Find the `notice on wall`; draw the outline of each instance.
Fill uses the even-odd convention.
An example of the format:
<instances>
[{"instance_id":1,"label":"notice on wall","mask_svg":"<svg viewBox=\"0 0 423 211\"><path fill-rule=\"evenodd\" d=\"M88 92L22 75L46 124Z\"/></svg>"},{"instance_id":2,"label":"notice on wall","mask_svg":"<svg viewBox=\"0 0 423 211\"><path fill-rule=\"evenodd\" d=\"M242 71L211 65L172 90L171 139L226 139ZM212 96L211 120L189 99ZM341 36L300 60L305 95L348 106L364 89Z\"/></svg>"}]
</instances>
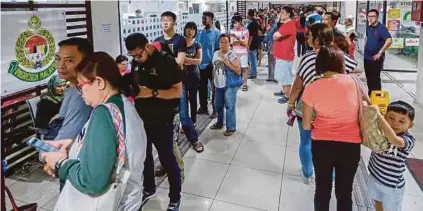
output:
<instances>
[{"instance_id":1,"label":"notice on wall","mask_svg":"<svg viewBox=\"0 0 423 211\"><path fill-rule=\"evenodd\" d=\"M419 38L406 38L405 41L405 46L419 46Z\"/></svg>"},{"instance_id":2,"label":"notice on wall","mask_svg":"<svg viewBox=\"0 0 423 211\"><path fill-rule=\"evenodd\" d=\"M388 31L398 31L400 30L401 22L400 20L388 20L387 25Z\"/></svg>"},{"instance_id":3,"label":"notice on wall","mask_svg":"<svg viewBox=\"0 0 423 211\"><path fill-rule=\"evenodd\" d=\"M105 24L101 24L101 32L104 33L110 33L111 31L112 24L111 23L107 23Z\"/></svg>"},{"instance_id":4,"label":"notice on wall","mask_svg":"<svg viewBox=\"0 0 423 211\"><path fill-rule=\"evenodd\" d=\"M392 37L393 41L391 45L390 48L395 49L402 49L404 46L404 38L393 38Z\"/></svg>"},{"instance_id":5,"label":"notice on wall","mask_svg":"<svg viewBox=\"0 0 423 211\"><path fill-rule=\"evenodd\" d=\"M1 79L2 83L1 90L1 96L3 96L39 85L46 83L51 75L55 74L57 69L56 54L58 50L58 42L67 38L66 20L65 11L39 11L35 12L1 12L1 23L2 27L1 34L1 40L2 44L1 49L2 56L1 60Z\"/></svg>"}]
</instances>

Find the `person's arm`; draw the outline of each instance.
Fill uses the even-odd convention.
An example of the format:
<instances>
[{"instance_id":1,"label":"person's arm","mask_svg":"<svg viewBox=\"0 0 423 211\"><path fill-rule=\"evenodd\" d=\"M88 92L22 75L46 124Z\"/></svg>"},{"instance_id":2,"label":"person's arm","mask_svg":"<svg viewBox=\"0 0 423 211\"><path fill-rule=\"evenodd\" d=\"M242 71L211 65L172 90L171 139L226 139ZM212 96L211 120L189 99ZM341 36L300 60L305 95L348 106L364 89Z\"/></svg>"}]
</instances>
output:
<instances>
[{"instance_id":1,"label":"person's arm","mask_svg":"<svg viewBox=\"0 0 423 211\"><path fill-rule=\"evenodd\" d=\"M298 76L300 75L296 74L296 77L294 82L291 88L290 94L289 96L288 107L292 106L295 107L295 103L298 98L299 98L300 94L304 87L303 86L303 80Z\"/></svg>"},{"instance_id":2,"label":"person's arm","mask_svg":"<svg viewBox=\"0 0 423 211\"><path fill-rule=\"evenodd\" d=\"M179 44L179 49L177 49L177 58L175 58L176 62L179 66L183 65L186 57L187 49L186 39L184 38L182 39L180 39Z\"/></svg>"},{"instance_id":3,"label":"person's arm","mask_svg":"<svg viewBox=\"0 0 423 211\"><path fill-rule=\"evenodd\" d=\"M116 161L117 155L116 151L117 147L117 132L114 126L112 117L107 108L103 106L100 106L95 109L84 138L84 143L77 159L71 159L65 160L59 170L59 175L60 180L70 182L75 188L84 193L95 195L102 194L109 186Z\"/></svg>"},{"instance_id":4,"label":"person's arm","mask_svg":"<svg viewBox=\"0 0 423 211\"><path fill-rule=\"evenodd\" d=\"M216 30L215 46L215 51L219 50L220 48L220 35L221 35L220 31Z\"/></svg>"},{"instance_id":5,"label":"person's arm","mask_svg":"<svg viewBox=\"0 0 423 211\"><path fill-rule=\"evenodd\" d=\"M225 58L223 58L223 63L230 69L238 75L241 73L240 62L239 58L237 57L236 57L232 60Z\"/></svg>"},{"instance_id":6,"label":"person's arm","mask_svg":"<svg viewBox=\"0 0 423 211\"><path fill-rule=\"evenodd\" d=\"M199 43L196 51L196 53L195 58L186 58L185 61L185 65L200 65L202 60L202 49L200 44Z\"/></svg>"},{"instance_id":7,"label":"person's arm","mask_svg":"<svg viewBox=\"0 0 423 211\"><path fill-rule=\"evenodd\" d=\"M395 146L402 148L406 147L406 143L402 137L397 135L396 134L395 132L386 120L384 116L378 111L379 125L379 127L382 132L389 142ZM380 109L375 108L378 110Z\"/></svg>"},{"instance_id":8,"label":"person's arm","mask_svg":"<svg viewBox=\"0 0 423 211\"><path fill-rule=\"evenodd\" d=\"M388 30L384 25L381 30L381 35L384 39L385 41L384 45L380 51L379 50L378 54L382 55L391 45L393 41L392 38L392 37Z\"/></svg>"},{"instance_id":9,"label":"person's arm","mask_svg":"<svg viewBox=\"0 0 423 211\"><path fill-rule=\"evenodd\" d=\"M73 141L77 137L85 123L86 123L88 119L92 109L85 104L82 98L83 97L78 96L71 99L72 100L67 102L71 104L68 107L69 110L67 111L66 112L62 126L59 131L58 134L54 140L72 139Z\"/></svg>"}]
</instances>

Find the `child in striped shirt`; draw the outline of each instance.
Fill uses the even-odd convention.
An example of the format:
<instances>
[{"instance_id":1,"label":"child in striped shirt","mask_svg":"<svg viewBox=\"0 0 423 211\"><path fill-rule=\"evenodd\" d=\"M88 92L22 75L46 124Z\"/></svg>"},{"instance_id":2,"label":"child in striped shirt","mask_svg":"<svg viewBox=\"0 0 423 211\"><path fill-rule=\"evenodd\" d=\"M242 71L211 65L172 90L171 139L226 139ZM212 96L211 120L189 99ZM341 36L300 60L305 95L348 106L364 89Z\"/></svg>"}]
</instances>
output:
<instances>
[{"instance_id":1,"label":"child in striped shirt","mask_svg":"<svg viewBox=\"0 0 423 211\"><path fill-rule=\"evenodd\" d=\"M415 138L407 131L412 127L415 114L414 108L406 102L401 101L397 101L389 104L386 115L384 116L379 113L379 127L391 145L390 149L386 152L378 153L372 152L371 155L368 168L369 168L370 176L367 187L369 196L375 201L375 205L376 211L400 211L402 207L402 202L405 184L404 176L405 168L405 161L415 144Z\"/></svg>"}]
</instances>

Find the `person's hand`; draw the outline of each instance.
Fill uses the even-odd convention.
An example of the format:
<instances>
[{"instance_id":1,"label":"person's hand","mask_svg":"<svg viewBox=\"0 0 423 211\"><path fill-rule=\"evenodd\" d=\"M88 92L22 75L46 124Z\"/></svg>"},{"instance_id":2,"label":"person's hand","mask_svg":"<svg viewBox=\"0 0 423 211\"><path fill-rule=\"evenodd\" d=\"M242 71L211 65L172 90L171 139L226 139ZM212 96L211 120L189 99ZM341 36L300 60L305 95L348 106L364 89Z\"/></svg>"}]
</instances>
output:
<instances>
[{"instance_id":1,"label":"person's hand","mask_svg":"<svg viewBox=\"0 0 423 211\"><path fill-rule=\"evenodd\" d=\"M144 98L152 97L153 95L153 90L149 88L144 86L140 86L140 91L137 97Z\"/></svg>"},{"instance_id":2,"label":"person's hand","mask_svg":"<svg viewBox=\"0 0 423 211\"><path fill-rule=\"evenodd\" d=\"M373 57L374 61L378 61L381 57L382 55L383 54L379 53L374 56Z\"/></svg>"},{"instance_id":3,"label":"person's hand","mask_svg":"<svg viewBox=\"0 0 423 211\"><path fill-rule=\"evenodd\" d=\"M68 156L67 152L63 150L56 152L48 152L42 153L42 159L45 160L46 164L43 169L48 175L53 176L54 176L54 172L56 163L61 159L63 158L67 158Z\"/></svg>"},{"instance_id":4,"label":"person's hand","mask_svg":"<svg viewBox=\"0 0 423 211\"><path fill-rule=\"evenodd\" d=\"M50 141L44 140L44 142L55 147L56 148L60 150L62 150L66 152L68 152L70 148L73 143L73 140L71 139L63 139L65 140Z\"/></svg>"},{"instance_id":5,"label":"person's hand","mask_svg":"<svg viewBox=\"0 0 423 211\"><path fill-rule=\"evenodd\" d=\"M286 113L289 118L293 116L294 114L294 112L293 112L295 109L295 105L289 105L288 104Z\"/></svg>"}]
</instances>

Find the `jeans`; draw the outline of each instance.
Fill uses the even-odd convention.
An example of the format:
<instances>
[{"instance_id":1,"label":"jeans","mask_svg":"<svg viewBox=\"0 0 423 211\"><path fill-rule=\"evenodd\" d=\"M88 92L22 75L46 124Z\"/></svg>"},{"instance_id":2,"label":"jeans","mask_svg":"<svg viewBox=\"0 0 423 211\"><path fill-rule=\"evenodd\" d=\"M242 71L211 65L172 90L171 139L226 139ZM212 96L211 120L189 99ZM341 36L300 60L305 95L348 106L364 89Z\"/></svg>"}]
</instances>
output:
<instances>
[{"instance_id":1,"label":"jeans","mask_svg":"<svg viewBox=\"0 0 423 211\"><path fill-rule=\"evenodd\" d=\"M257 49L255 50L248 50L248 62L250 67L249 76L252 77L256 77L257 75L257 58L258 60L257 55L258 51Z\"/></svg>"},{"instance_id":2,"label":"jeans","mask_svg":"<svg viewBox=\"0 0 423 211\"><path fill-rule=\"evenodd\" d=\"M302 167L302 171L303 175L307 178L310 178L313 174L313 167L312 156L311 145L312 147L311 138L311 130L304 130L302 123L302 119L297 117L298 127L299 125L300 139L299 154L300 160Z\"/></svg>"},{"instance_id":3,"label":"jeans","mask_svg":"<svg viewBox=\"0 0 423 211\"><path fill-rule=\"evenodd\" d=\"M376 90L380 90L382 89L380 76L383 69L384 58L383 60L381 57L381 59L377 61L373 61L365 59L364 60L364 68L367 81L368 89L369 93L368 94L370 95L372 91Z\"/></svg>"},{"instance_id":4,"label":"jeans","mask_svg":"<svg viewBox=\"0 0 423 211\"><path fill-rule=\"evenodd\" d=\"M197 88L191 86L191 90L187 89L187 85L183 87L182 95L180 101L180 108L179 112L181 124L185 134L187 138L190 143L194 143L198 141L198 135L194 126L195 120L196 119L193 120L197 114ZM189 116L188 101L189 101L191 113L191 117Z\"/></svg>"},{"instance_id":5,"label":"jeans","mask_svg":"<svg viewBox=\"0 0 423 211\"><path fill-rule=\"evenodd\" d=\"M352 197L353 183L354 179L360 159L360 155L361 151L360 144L342 142L338 141L326 141L312 140L312 149L313 161L315 172L315 179L316 185L314 201L314 207L315 211L329 211L329 206L332 189L332 173L334 167L336 172L335 177L335 193L337 200L337 211L352 211L353 204L352 203Z\"/></svg>"},{"instance_id":6,"label":"jeans","mask_svg":"<svg viewBox=\"0 0 423 211\"><path fill-rule=\"evenodd\" d=\"M303 32L299 32L301 33L297 33L296 37L297 41L297 56L299 57L305 54L306 52L305 40L305 36Z\"/></svg>"},{"instance_id":7,"label":"jeans","mask_svg":"<svg viewBox=\"0 0 423 211\"><path fill-rule=\"evenodd\" d=\"M181 196L181 173L173 151L174 142L173 139L173 124L171 123L166 124L160 123L149 122L145 122L144 125L147 137L147 146L146 159L144 165L144 172L143 170L144 179L143 181L144 191L149 192L155 192L156 189L154 173L154 162L152 150L152 143L157 150L160 162L168 176L169 186L170 184L169 193L169 197L171 202L176 202L180 200Z\"/></svg>"},{"instance_id":8,"label":"jeans","mask_svg":"<svg viewBox=\"0 0 423 211\"><path fill-rule=\"evenodd\" d=\"M268 44L272 46L269 46L268 57L268 79L273 80L275 80L274 74L275 70L275 67L276 59L273 54L273 43L271 42Z\"/></svg>"},{"instance_id":9,"label":"jeans","mask_svg":"<svg viewBox=\"0 0 423 211\"><path fill-rule=\"evenodd\" d=\"M208 101L207 103L208 95L208 86L209 82L212 83L213 83L213 78L212 73L213 69L213 65L210 65L205 68L206 69L201 69L200 72L200 79L199 92L199 96L200 108L204 110L208 110ZM214 100L214 95L212 90L212 103ZM213 112L215 109L213 104L213 106Z\"/></svg>"},{"instance_id":10,"label":"jeans","mask_svg":"<svg viewBox=\"0 0 423 211\"><path fill-rule=\"evenodd\" d=\"M226 110L226 126L227 130L236 130L236 106L237 92L239 88L240 87L227 87L225 88L216 88L216 93L215 102L216 109L218 116L217 123L221 125L223 125L224 115L224 107Z\"/></svg>"}]
</instances>

